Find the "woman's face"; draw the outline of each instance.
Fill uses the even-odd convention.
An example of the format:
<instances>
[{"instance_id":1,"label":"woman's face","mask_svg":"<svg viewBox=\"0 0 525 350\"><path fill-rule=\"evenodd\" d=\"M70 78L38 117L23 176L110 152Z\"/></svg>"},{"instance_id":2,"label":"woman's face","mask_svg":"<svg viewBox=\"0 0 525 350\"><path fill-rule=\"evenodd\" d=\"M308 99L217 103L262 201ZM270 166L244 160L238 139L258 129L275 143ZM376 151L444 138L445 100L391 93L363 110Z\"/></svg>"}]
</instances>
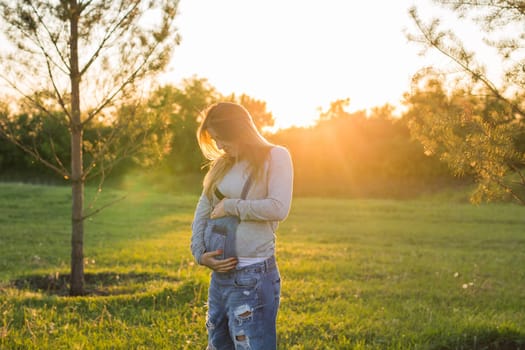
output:
<instances>
[{"instance_id":1,"label":"woman's face","mask_svg":"<svg viewBox=\"0 0 525 350\"><path fill-rule=\"evenodd\" d=\"M239 150L238 145L232 142L221 140L220 136L211 128L208 128L208 132L212 138L215 142L219 150L223 150L228 155L233 157L238 156L239 152Z\"/></svg>"}]
</instances>

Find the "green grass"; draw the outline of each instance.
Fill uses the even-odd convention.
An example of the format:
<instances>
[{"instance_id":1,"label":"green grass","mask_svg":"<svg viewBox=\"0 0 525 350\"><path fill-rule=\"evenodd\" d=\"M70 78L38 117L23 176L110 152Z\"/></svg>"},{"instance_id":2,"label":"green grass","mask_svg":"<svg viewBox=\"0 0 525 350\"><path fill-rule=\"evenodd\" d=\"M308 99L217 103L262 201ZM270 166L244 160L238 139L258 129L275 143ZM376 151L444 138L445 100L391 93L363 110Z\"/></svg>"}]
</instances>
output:
<instances>
[{"instance_id":1,"label":"green grass","mask_svg":"<svg viewBox=\"0 0 525 350\"><path fill-rule=\"evenodd\" d=\"M282 304L278 319L279 349L525 349L525 208L506 204L474 206L464 203L429 200L404 201L295 198L290 218L280 226L278 234L278 259L283 281ZM69 188L8 184L0 184L0 349L203 349L206 343L205 322L208 270L194 264L189 251L190 225L197 196L156 193L137 187L126 193L122 191L103 191L95 203L103 205L128 194L126 198L86 222L85 247L87 285L96 295L75 298L63 296L69 271L70 209L70 192ZM92 189L85 194L92 198Z\"/></svg>"}]
</instances>

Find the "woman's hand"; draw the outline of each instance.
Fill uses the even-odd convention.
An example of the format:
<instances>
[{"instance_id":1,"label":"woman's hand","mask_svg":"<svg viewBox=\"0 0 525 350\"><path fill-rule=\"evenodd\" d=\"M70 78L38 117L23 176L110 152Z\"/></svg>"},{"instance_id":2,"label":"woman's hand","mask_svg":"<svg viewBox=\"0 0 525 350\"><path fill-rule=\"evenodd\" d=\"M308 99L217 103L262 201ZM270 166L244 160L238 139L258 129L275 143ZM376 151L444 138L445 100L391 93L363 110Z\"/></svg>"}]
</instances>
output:
<instances>
[{"instance_id":1,"label":"woman's hand","mask_svg":"<svg viewBox=\"0 0 525 350\"><path fill-rule=\"evenodd\" d=\"M200 260L201 264L217 272L227 272L233 270L236 266L238 262L237 258L233 257L223 260L217 259L214 257L220 255L224 252L221 250L214 251L203 253Z\"/></svg>"},{"instance_id":2,"label":"woman's hand","mask_svg":"<svg viewBox=\"0 0 525 350\"><path fill-rule=\"evenodd\" d=\"M214 208L211 213L210 217L213 219L218 218L225 216L226 216L226 213L224 207L224 199L222 199Z\"/></svg>"}]
</instances>

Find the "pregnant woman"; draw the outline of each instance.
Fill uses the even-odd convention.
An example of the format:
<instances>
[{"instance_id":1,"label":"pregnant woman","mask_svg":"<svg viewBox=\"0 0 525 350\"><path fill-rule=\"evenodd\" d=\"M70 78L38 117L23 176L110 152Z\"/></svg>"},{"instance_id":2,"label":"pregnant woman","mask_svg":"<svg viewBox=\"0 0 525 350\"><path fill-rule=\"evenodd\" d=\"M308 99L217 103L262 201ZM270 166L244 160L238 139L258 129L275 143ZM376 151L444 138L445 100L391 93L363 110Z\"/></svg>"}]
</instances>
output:
<instances>
[{"instance_id":1,"label":"pregnant woman","mask_svg":"<svg viewBox=\"0 0 525 350\"><path fill-rule=\"evenodd\" d=\"M267 350L276 349L276 320L280 296L280 276L275 257L276 230L279 222L287 218L291 205L293 177L293 169L290 154L286 148L269 143L258 131L248 111L237 103L221 102L210 106L206 111L197 133L198 142L203 154L210 162L208 171L203 182L203 191L196 208L192 227L191 250L198 263L212 270L208 299L208 310L206 326L208 331L208 350L237 349ZM231 223L223 227L218 224L221 219L230 219Z\"/></svg>"}]
</instances>

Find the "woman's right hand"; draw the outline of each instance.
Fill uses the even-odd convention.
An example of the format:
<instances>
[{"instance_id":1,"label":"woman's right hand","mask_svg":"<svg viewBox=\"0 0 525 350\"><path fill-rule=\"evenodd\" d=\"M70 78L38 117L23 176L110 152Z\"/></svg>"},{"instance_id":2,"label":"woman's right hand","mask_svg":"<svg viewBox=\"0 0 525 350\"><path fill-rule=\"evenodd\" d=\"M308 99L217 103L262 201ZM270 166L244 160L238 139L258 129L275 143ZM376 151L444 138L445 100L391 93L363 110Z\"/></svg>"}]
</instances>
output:
<instances>
[{"instance_id":1,"label":"woman's right hand","mask_svg":"<svg viewBox=\"0 0 525 350\"><path fill-rule=\"evenodd\" d=\"M215 257L222 254L224 252L221 250L214 251L208 252L203 253L200 260L201 264L217 272L227 272L233 270L236 266L238 262L237 258L233 257L226 259L220 260L222 259L216 259Z\"/></svg>"}]
</instances>

